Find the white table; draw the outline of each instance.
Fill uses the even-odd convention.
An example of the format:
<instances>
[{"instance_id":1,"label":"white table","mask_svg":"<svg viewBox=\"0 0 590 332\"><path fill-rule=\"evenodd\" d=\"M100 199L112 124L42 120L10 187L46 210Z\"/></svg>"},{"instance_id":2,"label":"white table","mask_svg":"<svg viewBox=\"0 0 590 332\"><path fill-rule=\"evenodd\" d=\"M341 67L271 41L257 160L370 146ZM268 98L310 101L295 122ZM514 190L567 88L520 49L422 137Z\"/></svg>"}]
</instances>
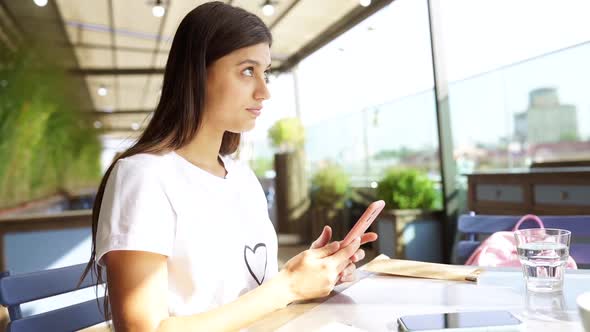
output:
<instances>
[{"instance_id":1,"label":"white table","mask_svg":"<svg viewBox=\"0 0 590 332\"><path fill-rule=\"evenodd\" d=\"M494 310L509 310L526 323L524 331L546 332L583 331L575 302L577 294L590 291L590 270L567 271L563 293L539 294L526 292L521 271L516 269L495 269L483 273L477 283L455 282L374 275L363 271L358 272L361 280L347 288L338 292L321 304L308 305L302 304L292 305L277 314L277 320L281 316L286 323L282 323L278 331L286 332L319 331L397 331L397 318L402 315L461 311ZM265 326L273 320L272 315L259 326ZM290 315L288 319L283 318Z\"/></svg>"}]
</instances>

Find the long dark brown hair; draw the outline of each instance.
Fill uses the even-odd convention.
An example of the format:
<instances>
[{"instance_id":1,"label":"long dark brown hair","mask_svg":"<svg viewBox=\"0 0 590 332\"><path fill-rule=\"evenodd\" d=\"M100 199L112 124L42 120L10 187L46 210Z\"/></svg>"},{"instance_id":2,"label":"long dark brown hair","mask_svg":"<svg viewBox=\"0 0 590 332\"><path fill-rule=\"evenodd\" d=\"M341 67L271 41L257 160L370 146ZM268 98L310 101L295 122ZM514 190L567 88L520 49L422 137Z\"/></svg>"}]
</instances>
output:
<instances>
[{"instance_id":1,"label":"long dark brown hair","mask_svg":"<svg viewBox=\"0 0 590 332\"><path fill-rule=\"evenodd\" d=\"M259 17L240 8L216 1L203 4L190 11L182 20L173 39L164 74L161 96L152 118L136 143L126 151L117 156L104 175L98 189L92 211L92 250L90 259L81 278L82 281L90 272L94 276L98 286L104 282L101 267L96 264L96 236L100 210L107 181L116 162L120 159L141 153L159 154L178 149L189 143L194 137L201 123L206 89L207 68L218 59L238 49L262 43L272 44L271 32ZM222 156L236 152L240 142L240 134L225 131L219 152ZM107 289L105 289L104 313L106 320L110 319Z\"/></svg>"}]
</instances>

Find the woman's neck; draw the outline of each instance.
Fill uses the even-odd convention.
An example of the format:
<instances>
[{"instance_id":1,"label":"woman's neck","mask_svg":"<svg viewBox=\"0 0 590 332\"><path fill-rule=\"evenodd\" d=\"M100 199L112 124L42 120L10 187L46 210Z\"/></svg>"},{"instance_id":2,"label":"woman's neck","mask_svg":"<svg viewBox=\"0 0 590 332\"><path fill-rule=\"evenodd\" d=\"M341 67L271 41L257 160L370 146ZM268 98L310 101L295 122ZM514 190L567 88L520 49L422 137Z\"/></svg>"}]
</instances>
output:
<instances>
[{"instance_id":1,"label":"woman's neck","mask_svg":"<svg viewBox=\"0 0 590 332\"><path fill-rule=\"evenodd\" d=\"M212 130L205 127L201 127L191 142L176 151L180 155L187 160L202 169L219 176L223 177L226 175L226 171L219 160L219 154L224 132Z\"/></svg>"}]
</instances>

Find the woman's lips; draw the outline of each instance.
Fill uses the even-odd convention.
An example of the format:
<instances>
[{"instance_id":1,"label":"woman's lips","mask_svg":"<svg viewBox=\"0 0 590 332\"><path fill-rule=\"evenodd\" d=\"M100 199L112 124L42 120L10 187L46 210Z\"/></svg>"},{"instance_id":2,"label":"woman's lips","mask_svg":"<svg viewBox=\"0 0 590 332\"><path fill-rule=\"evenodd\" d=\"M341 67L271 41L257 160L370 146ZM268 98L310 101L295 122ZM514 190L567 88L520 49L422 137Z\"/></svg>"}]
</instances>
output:
<instances>
[{"instance_id":1,"label":"woman's lips","mask_svg":"<svg viewBox=\"0 0 590 332\"><path fill-rule=\"evenodd\" d=\"M247 108L246 110L252 114L256 116L259 116L261 113L261 108Z\"/></svg>"}]
</instances>

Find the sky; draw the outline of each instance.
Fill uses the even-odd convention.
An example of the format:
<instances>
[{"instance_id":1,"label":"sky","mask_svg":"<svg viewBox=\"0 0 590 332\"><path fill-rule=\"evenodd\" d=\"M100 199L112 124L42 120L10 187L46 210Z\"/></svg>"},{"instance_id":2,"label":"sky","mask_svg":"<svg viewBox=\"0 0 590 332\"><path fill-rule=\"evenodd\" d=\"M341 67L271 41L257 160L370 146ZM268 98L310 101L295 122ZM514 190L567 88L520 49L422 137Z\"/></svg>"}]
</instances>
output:
<instances>
[{"instance_id":1,"label":"sky","mask_svg":"<svg viewBox=\"0 0 590 332\"><path fill-rule=\"evenodd\" d=\"M585 87L590 86L590 43L519 64L511 65L521 61L586 42L590 40L590 0L441 0L441 33L444 49L445 70L449 81L451 117L455 146L469 145L481 142L492 143L513 133L513 114L527 109L529 91L541 87L556 87L562 103L577 105L579 130L583 138L590 138L590 98ZM382 105L389 113L387 123L380 123L381 127L391 125L391 148L403 146L419 147L431 144L436 136L434 100L429 102L433 85L432 65L426 0L397 0L302 61L297 68L302 119L306 127L338 132L346 127L353 131L349 136L355 137L354 128L348 127L345 115ZM256 129L248 135L254 142L263 140L269 127L279 118L295 115L292 74L284 74L271 80L270 89L272 97L267 103Z\"/></svg>"}]
</instances>

